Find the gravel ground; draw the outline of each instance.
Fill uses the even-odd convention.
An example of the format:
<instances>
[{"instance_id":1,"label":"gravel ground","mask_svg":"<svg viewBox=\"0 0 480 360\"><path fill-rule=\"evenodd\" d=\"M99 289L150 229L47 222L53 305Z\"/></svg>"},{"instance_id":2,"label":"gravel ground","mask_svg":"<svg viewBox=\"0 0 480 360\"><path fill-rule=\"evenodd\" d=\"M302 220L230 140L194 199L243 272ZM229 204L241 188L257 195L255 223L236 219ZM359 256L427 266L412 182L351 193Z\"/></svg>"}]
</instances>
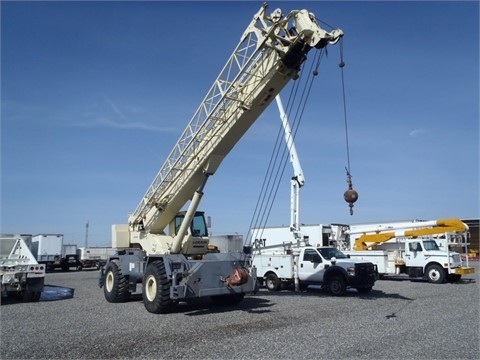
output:
<instances>
[{"instance_id":1,"label":"gravel ground","mask_svg":"<svg viewBox=\"0 0 480 360\"><path fill-rule=\"evenodd\" d=\"M4 301L1 307L1 359L235 359L479 359L479 262L473 262L477 274L464 277L460 283L437 285L404 279L378 281L370 294L360 296L354 289L342 298L333 297L317 289L298 294L287 290L271 294L263 289L256 295L246 297L239 306L232 308L213 308L207 300L180 305L175 313L164 315L154 315L146 311L139 296L124 304L110 304L103 298L103 290L98 287L99 271L61 272L47 274L46 283L51 286L38 303L19 303ZM57 300L48 299L48 292L56 296ZM69 296L68 289L74 289L73 297Z\"/></svg>"}]
</instances>

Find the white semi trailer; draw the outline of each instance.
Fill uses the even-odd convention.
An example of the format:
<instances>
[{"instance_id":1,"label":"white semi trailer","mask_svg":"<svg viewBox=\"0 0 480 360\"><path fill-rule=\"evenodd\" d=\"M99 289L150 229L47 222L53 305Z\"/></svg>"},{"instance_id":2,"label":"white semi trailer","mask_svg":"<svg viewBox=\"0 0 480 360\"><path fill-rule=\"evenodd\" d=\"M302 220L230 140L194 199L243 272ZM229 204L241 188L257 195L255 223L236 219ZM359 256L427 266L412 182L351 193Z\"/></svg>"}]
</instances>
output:
<instances>
[{"instance_id":1,"label":"white semi trailer","mask_svg":"<svg viewBox=\"0 0 480 360\"><path fill-rule=\"evenodd\" d=\"M14 297L29 302L35 302L39 300L44 287L45 269L45 265L38 263L30 250L32 235L1 234L0 237L0 276L2 297Z\"/></svg>"},{"instance_id":2,"label":"white semi trailer","mask_svg":"<svg viewBox=\"0 0 480 360\"><path fill-rule=\"evenodd\" d=\"M77 245L73 244L64 244L64 234L37 234L32 237L32 252L39 263L45 265L47 271L54 270L59 268L66 271L73 267L76 268L80 265L77 255Z\"/></svg>"},{"instance_id":3,"label":"white semi trailer","mask_svg":"<svg viewBox=\"0 0 480 360\"><path fill-rule=\"evenodd\" d=\"M95 268L99 269L106 264L108 258L116 254L117 249L109 247L79 247L77 250L77 257L80 264L79 266L79 270L86 268Z\"/></svg>"}]
</instances>

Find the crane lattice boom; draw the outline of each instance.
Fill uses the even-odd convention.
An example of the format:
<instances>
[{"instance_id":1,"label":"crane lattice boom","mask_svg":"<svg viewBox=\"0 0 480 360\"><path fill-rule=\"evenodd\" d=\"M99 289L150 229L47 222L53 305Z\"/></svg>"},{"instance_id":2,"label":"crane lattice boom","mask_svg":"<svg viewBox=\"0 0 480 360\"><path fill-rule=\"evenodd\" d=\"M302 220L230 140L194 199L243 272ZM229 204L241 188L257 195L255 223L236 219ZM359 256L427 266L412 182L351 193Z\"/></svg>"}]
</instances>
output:
<instances>
[{"instance_id":1,"label":"crane lattice boom","mask_svg":"<svg viewBox=\"0 0 480 360\"><path fill-rule=\"evenodd\" d=\"M296 10L283 17L280 9L275 10L270 16L266 16L266 3L256 14L244 33L238 45L210 89L133 214L128 218L131 230L160 234L178 212L192 197L195 192L205 182L205 177L214 173L223 159L286 84L292 79L296 78L309 50L313 48L323 48L329 43L336 43L344 33L340 30L335 30L329 33L320 28L313 15L305 10Z\"/></svg>"}]
</instances>

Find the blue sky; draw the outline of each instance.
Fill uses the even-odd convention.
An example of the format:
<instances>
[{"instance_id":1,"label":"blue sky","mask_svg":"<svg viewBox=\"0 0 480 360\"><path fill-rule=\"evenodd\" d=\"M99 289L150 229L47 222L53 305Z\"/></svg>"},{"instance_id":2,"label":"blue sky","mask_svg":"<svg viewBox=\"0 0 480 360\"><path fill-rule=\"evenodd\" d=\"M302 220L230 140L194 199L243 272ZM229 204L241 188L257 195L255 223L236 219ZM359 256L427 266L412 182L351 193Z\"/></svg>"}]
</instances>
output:
<instances>
[{"instance_id":1,"label":"blue sky","mask_svg":"<svg viewBox=\"0 0 480 360\"><path fill-rule=\"evenodd\" d=\"M212 84L262 2L1 2L1 233L63 233L67 242L84 245L86 224L89 220L89 245L109 245L111 224L126 222ZM270 1L270 10L281 7L284 13L306 7L319 19L344 30L345 83L351 168L354 186L360 194L351 217L344 201L346 153L338 45L330 47L328 57L322 64L295 140L306 181L301 193L300 216L303 223L354 223L408 219L479 218L479 2L377 2ZM201 207L212 218L212 234L246 234L280 122L275 104L271 105L232 151L207 185ZM288 225L289 219L290 178L293 170L288 165L268 225Z\"/></svg>"}]
</instances>

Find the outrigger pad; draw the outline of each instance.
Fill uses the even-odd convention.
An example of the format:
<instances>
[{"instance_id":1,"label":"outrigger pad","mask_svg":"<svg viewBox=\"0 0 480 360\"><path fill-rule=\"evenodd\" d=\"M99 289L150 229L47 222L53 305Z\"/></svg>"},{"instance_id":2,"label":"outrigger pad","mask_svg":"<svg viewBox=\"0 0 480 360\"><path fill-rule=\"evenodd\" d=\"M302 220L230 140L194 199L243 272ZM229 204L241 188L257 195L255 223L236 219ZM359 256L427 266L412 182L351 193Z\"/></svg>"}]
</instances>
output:
<instances>
[{"instance_id":1,"label":"outrigger pad","mask_svg":"<svg viewBox=\"0 0 480 360\"><path fill-rule=\"evenodd\" d=\"M237 267L226 280L226 283L227 287L236 286L238 286L247 283L249 275L247 270L246 269L242 267Z\"/></svg>"}]
</instances>

